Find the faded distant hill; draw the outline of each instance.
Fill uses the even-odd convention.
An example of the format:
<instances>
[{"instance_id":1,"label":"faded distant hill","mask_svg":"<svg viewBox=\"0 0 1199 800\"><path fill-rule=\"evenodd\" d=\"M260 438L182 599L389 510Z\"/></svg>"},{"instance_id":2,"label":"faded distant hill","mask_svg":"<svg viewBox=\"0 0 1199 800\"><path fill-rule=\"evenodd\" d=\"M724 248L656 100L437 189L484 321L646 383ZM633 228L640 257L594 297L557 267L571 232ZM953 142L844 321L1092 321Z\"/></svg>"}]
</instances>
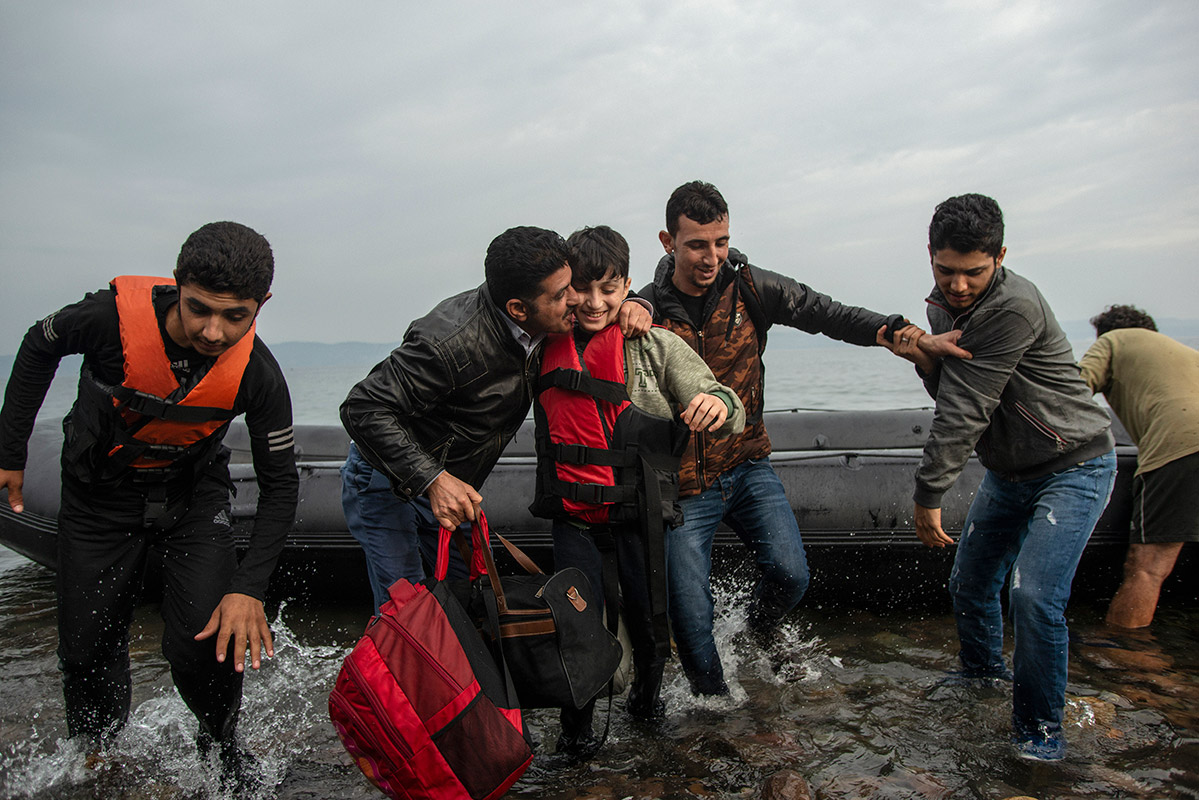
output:
<instances>
[{"instance_id":1,"label":"faded distant hill","mask_svg":"<svg viewBox=\"0 0 1199 800\"><path fill-rule=\"evenodd\" d=\"M283 368L359 365L368 368L384 359L396 344L351 342L331 344L307 342L283 342L269 345L272 352ZM6 384L14 361L14 355L0 356L0 388ZM78 356L69 356L60 365L59 372L77 374L82 359Z\"/></svg>"},{"instance_id":2,"label":"faded distant hill","mask_svg":"<svg viewBox=\"0 0 1199 800\"><path fill-rule=\"evenodd\" d=\"M331 344L308 342L286 342L274 344L268 342L271 350L283 368L305 367L336 367L350 365L372 366L383 360L397 344L395 343L377 343L347 342Z\"/></svg>"},{"instance_id":3,"label":"faded distant hill","mask_svg":"<svg viewBox=\"0 0 1199 800\"><path fill-rule=\"evenodd\" d=\"M309 342L267 343L283 367L335 367L353 365L372 366L384 359L398 343L341 342L332 344ZM781 326L774 326L769 333L770 349L800 349L837 346L841 343L820 335L811 335ZM1199 319L1162 318L1157 320L1161 331L1193 347L1199 347ZM1077 345L1094 338L1093 329L1086 320L1062 321L1063 327L1069 339ZM6 383L13 363L13 355L0 356L0 386ZM79 360L73 357L64 361L61 370L77 373Z\"/></svg>"},{"instance_id":4,"label":"faded distant hill","mask_svg":"<svg viewBox=\"0 0 1199 800\"><path fill-rule=\"evenodd\" d=\"M802 349L820 347L838 346L843 344L822 335L812 335L793 329L775 325L769 332L769 349ZM1199 319L1156 318L1160 331L1193 347L1199 347ZM1080 343L1089 342L1094 339L1094 329L1087 320L1061 320L1061 324L1069 340L1077 347ZM915 320L917 325L926 326L926 319Z\"/></svg>"},{"instance_id":5,"label":"faded distant hill","mask_svg":"<svg viewBox=\"0 0 1199 800\"><path fill-rule=\"evenodd\" d=\"M352 342L332 344L304 342L285 342L269 345L283 367L338 366L357 364L372 366L385 358L397 344ZM812 335L782 326L775 326L769 331L769 349L801 349L836 346L843 344L824 336ZM1164 318L1157 321L1162 332L1194 347L1199 345L1199 319L1180 319ZM1087 342L1094 338L1094 331L1087 320L1062 321L1063 328L1072 343ZM926 322L920 319L917 324Z\"/></svg>"}]
</instances>

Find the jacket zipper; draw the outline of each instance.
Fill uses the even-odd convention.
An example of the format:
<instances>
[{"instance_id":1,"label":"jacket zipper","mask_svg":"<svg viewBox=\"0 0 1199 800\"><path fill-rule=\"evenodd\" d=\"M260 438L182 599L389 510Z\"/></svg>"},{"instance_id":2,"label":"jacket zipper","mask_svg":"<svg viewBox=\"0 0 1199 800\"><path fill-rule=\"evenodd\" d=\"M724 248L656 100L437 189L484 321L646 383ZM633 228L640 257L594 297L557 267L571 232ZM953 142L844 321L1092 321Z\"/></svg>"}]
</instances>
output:
<instances>
[{"instance_id":1,"label":"jacket zipper","mask_svg":"<svg viewBox=\"0 0 1199 800\"><path fill-rule=\"evenodd\" d=\"M699 492L706 491L707 486L706 477L706 465L704 457L706 439L703 430L695 433L696 443L695 447L697 468L696 476ZM706 364L706 351L704 333L702 328L696 330L698 338L698 353Z\"/></svg>"},{"instance_id":2,"label":"jacket zipper","mask_svg":"<svg viewBox=\"0 0 1199 800\"><path fill-rule=\"evenodd\" d=\"M1044 423L1022 404L1018 401L1012 401L1012 404L1023 417L1035 428L1045 435L1053 439L1059 452L1064 452L1068 443L1053 429Z\"/></svg>"}]
</instances>

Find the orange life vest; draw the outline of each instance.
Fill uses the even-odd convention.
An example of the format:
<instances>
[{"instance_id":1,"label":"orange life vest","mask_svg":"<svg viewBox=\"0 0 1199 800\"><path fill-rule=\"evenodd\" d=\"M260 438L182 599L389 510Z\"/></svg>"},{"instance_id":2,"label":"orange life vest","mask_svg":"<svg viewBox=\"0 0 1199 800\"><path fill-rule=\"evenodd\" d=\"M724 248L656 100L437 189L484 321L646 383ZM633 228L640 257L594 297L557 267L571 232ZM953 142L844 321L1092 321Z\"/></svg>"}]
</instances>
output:
<instances>
[{"instance_id":1,"label":"orange life vest","mask_svg":"<svg viewBox=\"0 0 1199 800\"><path fill-rule=\"evenodd\" d=\"M171 368L153 302L154 287L175 284L172 278L121 276L113 279L124 360L124 382L113 390L112 403L124 421L124 431L109 452L109 457L123 460L133 454L127 465L136 468L159 468L168 466L227 424L254 344L255 325L233 346L219 356L199 382L185 393Z\"/></svg>"}]
</instances>

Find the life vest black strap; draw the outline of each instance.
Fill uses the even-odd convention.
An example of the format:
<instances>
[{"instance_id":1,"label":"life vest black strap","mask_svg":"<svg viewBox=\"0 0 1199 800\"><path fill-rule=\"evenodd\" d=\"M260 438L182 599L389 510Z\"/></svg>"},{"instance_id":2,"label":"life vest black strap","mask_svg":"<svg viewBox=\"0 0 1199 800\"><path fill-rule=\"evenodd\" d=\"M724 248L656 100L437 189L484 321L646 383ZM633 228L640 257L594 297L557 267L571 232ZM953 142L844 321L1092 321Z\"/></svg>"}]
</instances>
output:
<instances>
[{"instance_id":1,"label":"life vest black strap","mask_svg":"<svg viewBox=\"0 0 1199 800\"><path fill-rule=\"evenodd\" d=\"M218 420L228 420L234 418L234 412L230 409L201 406L184 406L141 392L123 386L113 387L113 396L119 401L121 410L128 410L149 417L173 422L192 423L200 423Z\"/></svg>"},{"instance_id":2,"label":"life vest black strap","mask_svg":"<svg viewBox=\"0 0 1199 800\"><path fill-rule=\"evenodd\" d=\"M610 527L601 525L591 527L587 530L601 556L603 589L606 612L606 627L616 637L619 633L620 599L618 555L615 540Z\"/></svg>"},{"instance_id":3,"label":"life vest black strap","mask_svg":"<svg viewBox=\"0 0 1199 800\"><path fill-rule=\"evenodd\" d=\"M555 478L548 478L546 488L550 494L574 501L591 504L604 504L611 503L622 504L635 503L637 499L637 490L635 486L625 485L610 486L597 484L568 482Z\"/></svg>"},{"instance_id":4,"label":"life vest black strap","mask_svg":"<svg viewBox=\"0 0 1199 800\"><path fill-rule=\"evenodd\" d=\"M577 444L551 443L546 448L547 455L555 462L579 465L593 465L613 467L631 467L637 463L637 456L635 452L627 450L612 450L605 448L598 448Z\"/></svg>"},{"instance_id":5,"label":"life vest black strap","mask_svg":"<svg viewBox=\"0 0 1199 800\"><path fill-rule=\"evenodd\" d=\"M659 452L641 449L638 453L639 460L660 471L671 473L679 473L681 457L678 452ZM682 442L684 447L687 441L685 437Z\"/></svg>"},{"instance_id":6,"label":"life vest black strap","mask_svg":"<svg viewBox=\"0 0 1199 800\"><path fill-rule=\"evenodd\" d=\"M190 448L185 446L181 446L157 444L149 444L132 436L128 432L116 431L113 436L114 446L108 454L109 467L120 470L131 466L133 462L141 458L149 460L174 462L186 454Z\"/></svg>"},{"instance_id":7,"label":"life vest black strap","mask_svg":"<svg viewBox=\"0 0 1199 800\"><path fill-rule=\"evenodd\" d=\"M537 392L541 393L550 388L557 388L581 392L616 405L630 401L624 383L599 379L573 369L555 368L541 375L539 379Z\"/></svg>"},{"instance_id":8,"label":"life vest black strap","mask_svg":"<svg viewBox=\"0 0 1199 800\"><path fill-rule=\"evenodd\" d=\"M646 538L647 567L656 656L669 658L671 642L667 609L666 549L666 536L662 510L662 495L658 479L649 463L643 457L641 473L644 490L644 507L641 511L642 525Z\"/></svg>"}]
</instances>

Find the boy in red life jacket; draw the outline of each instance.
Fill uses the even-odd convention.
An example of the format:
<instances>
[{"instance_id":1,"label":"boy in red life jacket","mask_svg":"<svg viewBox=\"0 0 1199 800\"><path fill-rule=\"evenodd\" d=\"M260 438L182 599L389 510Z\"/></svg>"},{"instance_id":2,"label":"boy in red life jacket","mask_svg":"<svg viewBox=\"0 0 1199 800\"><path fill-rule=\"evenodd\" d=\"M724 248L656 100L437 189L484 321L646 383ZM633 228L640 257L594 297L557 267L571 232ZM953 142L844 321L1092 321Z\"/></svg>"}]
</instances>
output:
<instances>
[{"instance_id":1,"label":"boy in red life jacket","mask_svg":"<svg viewBox=\"0 0 1199 800\"><path fill-rule=\"evenodd\" d=\"M530 510L537 516L552 518L555 568L578 566L611 604L619 595L633 650L635 678L629 693L628 712L639 720L656 720L665 713L659 694L670 641L666 619L665 526L678 522L677 492L679 460L691 431L707 430L719 437L743 430L745 409L734 391L718 383L701 357L677 336L658 326L640 339L625 339L615 321L630 287L628 243L620 234L605 226L578 230L567 241L573 288L579 297L573 333L551 337L546 344L534 410L538 453L537 496ZM563 709L558 751L571 760L589 758L600 744L591 733L595 699L581 709Z\"/></svg>"}]
</instances>

